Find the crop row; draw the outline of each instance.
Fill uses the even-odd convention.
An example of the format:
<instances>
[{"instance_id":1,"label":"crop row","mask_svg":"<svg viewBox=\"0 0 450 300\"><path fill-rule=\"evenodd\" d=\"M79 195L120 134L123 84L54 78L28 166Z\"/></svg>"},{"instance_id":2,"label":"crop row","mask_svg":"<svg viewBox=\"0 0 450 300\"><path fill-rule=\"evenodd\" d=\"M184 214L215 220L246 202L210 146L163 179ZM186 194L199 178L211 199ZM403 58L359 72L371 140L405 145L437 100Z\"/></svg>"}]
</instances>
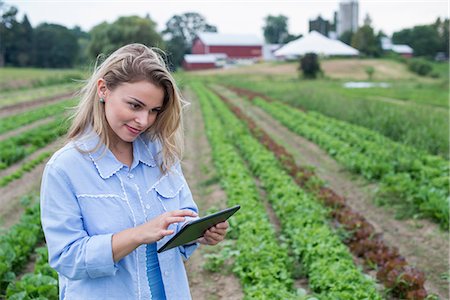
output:
<instances>
[{"instance_id":1,"label":"crop row","mask_svg":"<svg viewBox=\"0 0 450 300\"><path fill-rule=\"evenodd\" d=\"M214 107L214 111L222 120L222 127L229 134L228 138L233 141L249 164L251 169L260 180L281 223L283 231L288 238L296 258L302 263L309 278L309 286L322 299L380 299L373 281L365 277L355 265L349 252L336 235L331 231L327 219L327 211L314 199L309 196L293 182L292 178L286 173L272 153L251 136L247 129L228 109L215 95L208 91L207 95Z\"/></svg>"},{"instance_id":2,"label":"crop row","mask_svg":"<svg viewBox=\"0 0 450 300\"><path fill-rule=\"evenodd\" d=\"M0 187L3 187L7 185L11 182L22 177L25 173L29 172L44 161L46 159L51 156L52 152L47 151L45 152L44 152L39 155L34 159L30 161L28 161L22 164L20 168L10 174L7 175L1 178L0 179Z\"/></svg>"},{"instance_id":3,"label":"crop row","mask_svg":"<svg viewBox=\"0 0 450 300\"><path fill-rule=\"evenodd\" d=\"M192 83L192 88L199 98L204 118L207 135L213 151L213 157L216 169L220 176L221 183L227 195L229 205L239 204L243 207L235 216L235 225L232 230L238 230L236 246L239 253L236 257L233 270L241 280L246 299L298 299L293 291L292 268L292 262L288 256L286 246L279 245L273 228L268 218L264 207L259 198L258 192L253 179L246 167L242 159L231 144L227 142L226 134L220 122L215 116L214 110L208 100L207 91L198 83Z\"/></svg>"},{"instance_id":4,"label":"crop row","mask_svg":"<svg viewBox=\"0 0 450 300\"><path fill-rule=\"evenodd\" d=\"M8 167L14 163L20 160L46 145L66 133L68 125L62 117L57 117L54 121L34 128L15 136L11 137L0 142L0 170Z\"/></svg>"},{"instance_id":5,"label":"crop row","mask_svg":"<svg viewBox=\"0 0 450 300\"><path fill-rule=\"evenodd\" d=\"M19 222L11 227L7 232L3 233L0 237L0 298L4 293L9 283L14 281L16 277L16 273L22 269L37 244L44 239L43 232L41 228L39 203L36 203L27 207ZM35 201L31 195L23 201L31 202Z\"/></svg>"},{"instance_id":6,"label":"crop row","mask_svg":"<svg viewBox=\"0 0 450 300\"><path fill-rule=\"evenodd\" d=\"M300 187L329 207L333 225L340 230L344 229L346 233L342 235L343 242L347 245L354 255L363 258L367 267L372 268L376 266L377 279L386 287L390 295L404 299L424 299L428 296L424 287L425 279L424 273L408 265L406 259L400 255L397 248L386 246L381 234L377 234L374 227L360 214L347 205L345 198L337 194L324 183L314 172L310 167L297 165L294 156L255 123L244 111L239 108L239 104L224 96L215 88L215 92L238 118L245 122L253 136L263 145L273 152L288 173Z\"/></svg>"},{"instance_id":7,"label":"crop row","mask_svg":"<svg viewBox=\"0 0 450 300\"><path fill-rule=\"evenodd\" d=\"M0 121L0 134L21 127L21 126L29 124L38 120L52 116L59 115L65 111L69 106L73 106L76 103L74 99L66 99L68 100L61 101L55 104L48 105L31 110L27 111L14 115L2 118Z\"/></svg>"},{"instance_id":8,"label":"crop row","mask_svg":"<svg viewBox=\"0 0 450 300\"><path fill-rule=\"evenodd\" d=\"M12 300L35 299L58 300L58 275L56 271L49 266L48 261L48 252L47 247L40 247L35 249L36 260L35 263L34 272L24 274L19 280L11 282L7 287L6 294L7 299Z\"/></svg>"},{"instance_id":9,"label":"crop row","mask_svg":"<svg viewBox=\"0 0 450 300\"><path fill-rule=\"evenodd\" d=\"M380 199L408 208L412 212L419 212L426 216L439 222L443 228L448 228L449 223L448 198L448 162L438 157L424 154L389 140L365 129L328 118L315 113L306 113L281 103L266 101L256 97L253 102L271 115L292 131L307 138L317 144L350 170L372 180L377 179L381 180Z\"/></svg>"},{"instance_id":10,"label":"crop row","mask_svg":"<svg viewBox=\"0 0 450 300\"><path fill-rule=\"evenodd\" d=\"M13 106L20 104L30 103L42 99L48 99L57 97L61 95L67 95L74 92L76 86L72 83L66 83L50 86L41 87L25 89L6 91L6 92L2 90L2 94L0 96L0 108L3 108Z\"/></svg>"},{"instance_id":11,"label":"crop row","mask_svg":"<svg viewBox=\"0 0 450 300\"><path fill-rule=\"evenodd\" d=\"M267 96L292 106L310 111L315 111L327 116L370 129L394 140L445 158L449 159L449 132L448 128L449 116L444 109L436 109L432 107L405 104L401 105L378 100L372 93L363 90L360 95L351 97L348 93L348 89L343 89L338 82L324 81L309 82L294 80L272 76L262 80L255 80L254 76L226 76L220 77L220 83L226 83L243 88L254 95L260 92L263 97ZM409 98L423 91L423 89L416 89L411 93L413 86L405 87L402 92L410 94ZM442 87L433 87L429 90L438 91L442 97L449 92ZM375 93L383 92L390 89L379 89ZM435 97L428 95L421 99ZM353 89L351 93L354 94L357 89ZM443 101L444 106L447 101Z\"/></svg>"}]
</instances>

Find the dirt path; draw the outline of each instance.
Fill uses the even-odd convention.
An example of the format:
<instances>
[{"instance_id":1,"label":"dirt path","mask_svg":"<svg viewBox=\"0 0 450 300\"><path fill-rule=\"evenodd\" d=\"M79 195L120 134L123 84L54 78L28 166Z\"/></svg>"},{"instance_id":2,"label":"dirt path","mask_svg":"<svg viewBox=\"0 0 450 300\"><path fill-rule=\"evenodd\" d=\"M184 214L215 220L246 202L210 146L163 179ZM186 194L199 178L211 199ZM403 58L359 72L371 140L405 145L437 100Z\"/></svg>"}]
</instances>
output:
<instances>
[{"instance_id":1,"label":"dirt path","mask_svg":"<svg viewBox=\"0 0 450 300\"><path fill-rule=\"evenodd\" d=\"M42 119L41 119L32 123L4 133L0 135L0 141L2 141L8 138L13 136L18 135L33 128L49 123L55 120L55 117L50 117Z\"/></svg>"},{"instance_id":2,"label":"dirt path","mask_svg":"<svg viewBox=\"0 0 450 300\"><path fill-rule=\"evenodd\" d=\"M8 228L18 221L23 212L23 208L20 204L20 200L23 196L34 192L39 193L41 177L47 160L44 161L44 162L34 168L32 171L28 172L21 178L11 182L6 187L0 187L0 228ZM26 161L30 160L36 157L41 153L47 151L55 151L62 146L62 139L58 139L58 140L37 151L30 156ZM24 163L22 161L11 166L11 167L0 172L0 178L11 173L18 169Z\"/></svg>"},{"instance_id":3,"label":"dirt path","mask_svg":"<svg viewBox=\"0 0 450 300\"><path fill-rule=\"evenodd\" d=\"M4 117L6 116L20 113L42 105L54 103L59 101L67 99L74 96L74 92L70 92L49 97L42 98L31 101L23 102L11 105L5 106L0 108L0 117Z\"/></svg>"},{"instance_id":4,"label":"dirt path","mask_svg":"<svg viewBox=\"0 0 450 300\"><path fill-rule=\"evenodd\" d=\"M222 208L226 208L226 195L220 187L217 178L211 156L211 150L204 129L203 121L199 105L193 94L187 91L186 95L191 105L186 109L185 118L185 138L186 142L185 147L185 156L183 162L183 171L188 182L194 198L202 216L210 207ZM218 299L236 300L243 299L243 295L239 281L234 275L223 272L213 273L204 269L203 266L206 261L205 255L210 252L220 250L220 245L212 247L202 245L192 256L186 263L186 266L191 289L192 298L196 300L220 300Z\"/></svg>"},{"instance_id":5,"label":"dirt path","mask_svg":"<svg viewBox=\"0 0 450 300\"><path fill-rule=\"evenodd\" d=\"M401 254L406 258L410 265L415 266L426 273L427 281L426 287L429 293L436 293L443 299L448 299L448 281L442 278L448 275L449 236L435 225L425 220L411 220L403 221L395 220L393 211L389 211L389 207L379 207L373 204L374 193L376 186L344 170L336 161L314 144L290 131L262 110L245 102L235 94L221 87L214 88L239 106L264 130L294 155L297 163L304 166L313 166L318 176L326 181L333 190L346 198L349 205L357 211L362 213L371 224L375 226L377 232L382 232L387 245L398 247Z\"/></svg>"}]
</instances>

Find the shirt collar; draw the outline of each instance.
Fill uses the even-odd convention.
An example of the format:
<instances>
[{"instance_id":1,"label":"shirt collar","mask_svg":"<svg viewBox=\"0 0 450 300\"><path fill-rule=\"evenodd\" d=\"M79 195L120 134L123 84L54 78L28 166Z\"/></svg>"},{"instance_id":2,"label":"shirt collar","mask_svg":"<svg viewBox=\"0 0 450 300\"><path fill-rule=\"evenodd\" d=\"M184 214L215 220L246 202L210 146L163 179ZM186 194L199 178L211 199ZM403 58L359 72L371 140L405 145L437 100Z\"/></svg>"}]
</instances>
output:
<instances>
[{"instance_id":1,"label":"shirt collar","mask_svg":"<svg viewBox=\"0 0 450 300\"><path fill-rule=\"evenodd\" d=\"M100 176L104 179L109 178L126 166L117 159L111 151L105 147L105 145L100 141L100 137L94 132L92 131L79 140L80 149L87 151L90 158L94 164ZM156 162L149 148L142 137L140 135L133 143L133 162L131 168L134 168L140 161L150 167L156 167ZM101 146L96 151L92 151L100 142Z\"/></svg>"},{"instance_id":2,"label":"shirt collar","mask_svg":"<svg viewBox=\"0 0 450 300\"><path fill-rule=\"evenodd\" d=\"M134 140L133 145L133 151L134 161L139 161L145 164L150 167L155 167L156 165L156 161L149 147L148 146L148 138L143 137L141 133L138 137L138 138Z\"/></svg>"}]
</instances>

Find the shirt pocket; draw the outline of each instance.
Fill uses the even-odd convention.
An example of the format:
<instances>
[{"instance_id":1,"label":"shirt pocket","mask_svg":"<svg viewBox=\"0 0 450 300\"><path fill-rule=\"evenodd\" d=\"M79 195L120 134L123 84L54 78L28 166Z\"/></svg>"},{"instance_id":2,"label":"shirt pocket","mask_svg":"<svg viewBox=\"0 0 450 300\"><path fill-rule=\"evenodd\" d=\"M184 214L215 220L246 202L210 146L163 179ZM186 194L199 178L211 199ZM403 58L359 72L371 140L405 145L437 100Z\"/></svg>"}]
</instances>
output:
<instances>
[{"instance_id":1,"label":"shirt pocket","mask_svg":"<svg viewBox=\"0 0 450 300\"><path fill-rule=\"evenodd\" d=\"M154 189L150 191L157 199L157 201L161 204L163 211L170 211L180 209L180 193L183 188L185 183L181 176L175 173L171 173L166 175L162 178L154 185Z\"/></svg>"},{"instance_id":2,"label":"shirt pocket","mask_svg":"<svg viewBox=\"0 0 450 300\"><path fill-rule=\"evenodd\" d=\"M89 235L105 234L118 232L128 228L133 227L128 211L129 211L126 200L118 195L112 194L82 194L77 196L80 205L82 216L84 226Z\"/></svg>"}]
</instances>

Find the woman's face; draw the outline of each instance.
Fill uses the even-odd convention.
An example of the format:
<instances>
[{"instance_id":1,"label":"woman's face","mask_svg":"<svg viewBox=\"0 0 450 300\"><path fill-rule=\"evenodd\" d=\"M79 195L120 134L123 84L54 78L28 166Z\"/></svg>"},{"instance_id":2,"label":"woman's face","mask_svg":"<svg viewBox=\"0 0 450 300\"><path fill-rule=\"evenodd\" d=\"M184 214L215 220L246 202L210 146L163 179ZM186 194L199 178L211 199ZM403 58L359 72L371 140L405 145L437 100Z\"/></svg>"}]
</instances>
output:
<instances>
[{"instance_id":1,"label":"woman's face","mask_svg":"<svg viewBox=\"0 0 450 300\"><path fill-rule=\"evenodd\" d=\"M127 142L132 142L137 138L139 134L145 131L155 122L158 112L162 109L164 97L164 90L161 88L147 81L141 81L133 83L124 83L118 86L112 91L105 87L103 79L99 79L99 95L105 99L105 112L107 121L111 129L110 136L118 142L122 141Z\"/></svg>"}]
</instances>

